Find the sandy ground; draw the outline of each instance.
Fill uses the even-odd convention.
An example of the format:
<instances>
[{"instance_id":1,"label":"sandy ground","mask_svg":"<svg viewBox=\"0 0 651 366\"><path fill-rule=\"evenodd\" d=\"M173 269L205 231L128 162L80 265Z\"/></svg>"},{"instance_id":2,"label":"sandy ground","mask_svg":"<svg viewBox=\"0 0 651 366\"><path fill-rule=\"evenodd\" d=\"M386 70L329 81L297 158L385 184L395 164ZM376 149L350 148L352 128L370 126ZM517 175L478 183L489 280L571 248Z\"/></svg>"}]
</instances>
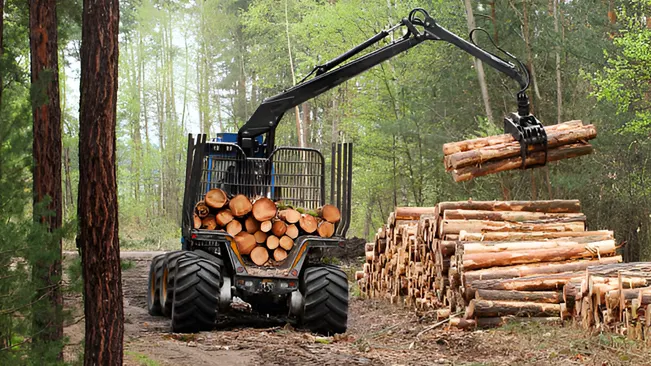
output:
<instances>
[{"instance_id":1,"label":"sandy ground","mask_svg":"<svg viewBox=\"0 0 651 366\"><path fill-rule=\"evenodd\" d=\"M446 329L444 325L419 334L436 322L432 313L419 313L374 300L351 299L348 330L345 335L334 337L320 337L304 331L298 331L286 324L241 324L235 323L221 329L195 334L171 334L167 318L150 316L146 310L147 278L150 258L157 253L141 252L125 255L136 264L133 268L123 271L123 285L125 312L125 365L189 365L193 366L214 365L396 365L600 365L651 365L651 352L643 346L612 335L587 334L573 326L509 325L496 330L468 332ZM66 335L71 338L66 354L71 358L79 354L83 340L83 321L66 327ZM67 298L67 306L80 313L80 298Z\"/></svg>"}]
</instances>

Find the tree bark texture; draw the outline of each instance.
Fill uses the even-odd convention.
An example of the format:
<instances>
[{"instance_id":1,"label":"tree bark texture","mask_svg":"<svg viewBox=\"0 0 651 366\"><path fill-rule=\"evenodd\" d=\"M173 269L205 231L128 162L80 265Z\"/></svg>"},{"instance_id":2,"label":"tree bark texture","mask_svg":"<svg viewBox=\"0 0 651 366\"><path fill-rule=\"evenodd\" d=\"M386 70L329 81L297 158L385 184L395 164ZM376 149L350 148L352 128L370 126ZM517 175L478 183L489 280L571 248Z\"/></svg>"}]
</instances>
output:
<instances>
[{"instance_id":1,"label":"tree bark texture","mask_svg":"<svg viewBox=\"0 0 651 366\"><path fill-rule=\"evenodd\" d=\"M123 351L124 314L123 310L119 243L118 238L118 214L116 168L116 108L117 104L119 7L118 0L84 0L81 51L81 87L79 148L80 164L80 178L78 204L79 233L78 244L81 249L84 281L85 325L85 344L84 365L122 365Z\"/></svg>"},{"instance_id":2,"label":"tree bark texture","mask_svg":"<svg viewBox=\"0 0 651 366\"><path fill-rule=\"evenodd\" d=\"M39 210L36 206L49 198L49 204L39 209L47 209L52 214L35 216L35 220L47 226L50 232L60 229L62 221L62 196L61 177L62 155L61 124L61 113L59 95L56 1L52 0L35 0L29 2L30 41L33 125L33 156L34 160L33 173L34 212L38 215ZM33 278L37 283L36 299L45 299L35 303L35 316L33 321L34 333L33 341L35 345L61 340L63 333L63 323L61 312L63 301L59 285L61 274L61 240L48 240L47 247L37 253L33 267ZM62 352L58 357L62 359Z\"/></svg>"}]
</instances>

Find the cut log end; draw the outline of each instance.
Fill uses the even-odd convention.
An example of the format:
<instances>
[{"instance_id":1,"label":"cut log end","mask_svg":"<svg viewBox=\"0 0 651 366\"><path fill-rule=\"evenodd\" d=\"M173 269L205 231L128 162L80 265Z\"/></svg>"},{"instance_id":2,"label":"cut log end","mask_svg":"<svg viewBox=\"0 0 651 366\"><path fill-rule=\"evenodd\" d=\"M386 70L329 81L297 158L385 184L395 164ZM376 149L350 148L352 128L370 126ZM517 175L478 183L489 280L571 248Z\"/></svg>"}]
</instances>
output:
<instances>
[{"instance_id":1,"label":"cut log end","mask_svg":"<svg viewBox=\"0 0 651 366\"><path fill-rule=\"evenodd\" d=\"M211 215L209 215L201 220L201 227L202 229L211 230L215 230L217 226L217 222L215 216Z\"/></svg>"},{"instance_id":2,"label":"cut log end","mask_svg":"<svg viewBox=\"0 0 651 366\"><path fill-rule=\"evenodd\" d=\"M203 201L199 201L195 206L195 212L200 218L204 218L209 215L210 211L210 209L207 204Z\"/></svg>"},{"instance_id":3,"label":"cut log end","mask_svg":"<svg viewBox=\"0 0 651 366\"><path fill-rule=\"evenodd\" d=\"M278 214L279 218L285 221L290 224L294 224L298 222L300 220L301 214L297 210L289 208L290 209L285 209L280 211Z\"/></svg>"},{"instance_id":4,"label":"cut log end","mask_svg":"<svg viewBox=\"0 0 651 366\"><path fill-rule=\"evenodd\" d=\"M311 215L307 214L303 214L299 220L299 224L302 230L310 234L314 233L317 229L318 225L316 218Z\"/></svg>"},{"instance_id":5,"label":"cut log end","mask_svg":"<svg viewBox=\"0 0 651 366\"><path fill-rule=\"evenodd\" d=\"M246 232L240 232L234 237L239 253L245 255L249 255L256 246L256 242L254 236Z\"/></svg>"},{"instance_id":6,"label":"cut log end","mask_svg":"<svg viewBox=\"0 0 651 366\"><path fill-rule=\"evenodd\" d=\"M210 207L215 209L219 209L225 206L228 202L228 198L227 193L220 189L212 189L206 193L205 200L206 205Z\"/></svg>"},{"instance_id":7,"label":"cut log end","mask_svg":"<svg viewBox=\"0 0 651 366\"><path fill-rule=\"evenodd\" d=\"M232 236L234 236L238 234L242 231L242 226L240 222L236 220L231 220L226 226L226 232Z\"/></svg>"},{"instance_id":8,"label":"cut log end","mask_svg":"<svg viewBox=\"0 0 651 366\"><path fill-rule=\"evenodd\" d=\"M264 197L258 199L253 203L252 208L252 212L253 216L256 220L261 222L263 221L270 220L276 216L277 208L275 203L270 199Z\"/></svg>"},{"instance_id":9,"label":"cut log end","mask_svg":"<svg viewBox=\"0 0 651 366\"><path fill-rule=\"evenodd\" d=\"M334 224L335 223L339 222L341 218L341 216L340 212L338 208L332 205L324 205L324 206L318 209L317 208L317 212L318 216L329 222Z\"/></svg>"},{"instance_id":10,"label":"cut log end","mask_svg":"<svg viewBox=\"0 0 651 366\"><path fill-rule=\"evenodd\" d=\"M228 209L221 209L216 216L216 220L218 225L223 227L229 224L234 218L230 210Z\"/></svg>"},{"instance_id":11,"label":"cut log end","mask_svg":"<svg viewBox=\"0 0 651 366\"><path fill-rule=\"evenodd\" d=\"M260 246L256 246L250 253L250 257L253 262L254 263L259 266L261 266L265 264L269 259L269 254L266 247Z\"/></svg>"},{"instance_id":12,"label":"cut log end","mask_svg":"<svg viewBox=\"0 0 651 366\"><path fill-rule=\"evenodd\" d=\"M272 230L272 227L273 225L271 221L267 220L260 223L260 231L266 232L267 233Z\"/></svg>"},{"instance_id":13,"label":"cut log end","mask_svg":"<svg viewBox=\"0 0 651 366\"><path fill-rule=\"evenodd\" d=\"M294 240L289 237L285 235L286 236L282 236L279 240L279 243L280 247L287 251L291 250L294 244Z\"/></svg>"},{"instance_id":14,"label":"cut log end","mask_svg":"<svg viewBox=\"0 0 651 366\"><path fill-rule=\"evenodd\" d=\"M277 236L273 235L269 235L267 238L266 243L267 248L271 250L274 250L279 247L279 239Z\"/></svg>"},{"instance_id":15,"label":"cut log end","mask_svg":"<svg viewBox=\"0 0 651 366\"><path fill-rule=\"evenodd\" d=\"M247 196L239 194L241 195L237 195L230 200L229 207L233 215L237 217L242 217L246 215L251 212L252 206L251 202Z\"/></svg>"},{"instance_id":16,"label":"cut log end","mask_svg":"<svg viewBox=\"0 0 651 366\"><path fill-rule=\"evenodd\" d=\"M319 225L317 231L320 237L327 238L331 238L334 234L334 224L328 221L322 221Z\"/></svg>"},{"instance_id":17,"label":"cut log end","mask_svg":"<svg viewBox=\"0 0 651 366\"><path fill-rule=\"evenodd\" d=\"M252 217L248 217L245 221L245 229L248 233L253 234L260 230L260 222L256 220L256 219Z\"/></svg>"},{"instance_id":18,"label":"cut log end","mask_svg":"<svg viewBox=\"0 0 651 366\"><path fill-rule=\"evenodd\" d=\"M261 231L258 231L254 233L254 236L257 244L262 244L266 242L268 238L268 234Z\"/></svg>"},{"instance_id":19,"label":"cut log end","mask_svg":"<svg viewBox=\"0 0 651 366\"><path fill-rule=\"evenodd\" d=\"M299 231L298 227L294 224L290 224L289 226L288 224L285 233L285 235L289 236L290 238L295 239L299 236Z\"/></svg>"},{"instance_id":20,"label":"cut log end","mask_svg":"<svg viewBox=\"0 0 651 366\"><path fill-rule=\"evenodd\" d=\"M285 249L279 247L275 249L273 253L274 259L275 261L280 262L284 261L287 257L287 253Z\"/></svg>"},{"instance_id":21,"label":"cut log end","mask_svg":"<svg viewBox=\"0 0 651 366\"><path fill-rule=\"evenodd\" d=\"M285 233L287 229L287 225L284 221L280 220L278 220L273 223L272 228L271 230L273 234L279 237L283 236Z\"/></svg>"}]
</instances>

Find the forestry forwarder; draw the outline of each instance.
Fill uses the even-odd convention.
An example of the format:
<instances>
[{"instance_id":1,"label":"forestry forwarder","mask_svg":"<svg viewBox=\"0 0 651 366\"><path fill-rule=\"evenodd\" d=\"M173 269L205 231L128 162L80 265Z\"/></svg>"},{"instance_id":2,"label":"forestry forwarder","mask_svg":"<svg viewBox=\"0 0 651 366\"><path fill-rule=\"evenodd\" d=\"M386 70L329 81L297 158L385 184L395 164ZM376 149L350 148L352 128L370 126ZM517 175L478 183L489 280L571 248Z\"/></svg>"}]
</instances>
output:
<instances>
[{"instance_id":1,"label":"forestry forwarder","mask_svg":"<svg viewBox=\"0 0 651 366\"><path fill-rule=\"evenodd\" d=\"M193 332L212 329L218 323L218 314L242 311L294 321L300 326L315 332L329 334L346 332L348 300L348 278L340 268L322 263L322 249L341 246L350 222L351 208L352 144L332 145L331 157L329 202L341 209L341 219L332 238L304 235L298 236L287 258L277 267L256 266L241 256L232 236L221 231L194 229L193 222L194 205L211 189L219 187L231 195L244 194L251 198L264 196L289 206L313 209L326 204L326 169L324 156L315 149L274 146L275 129L286 111L339 85L357 75L427 40L449 42L518 82L521 90L517 93L518 112L505 117L505 130L521 142L523 158L531 146L546 149L547 139L542 125L529 111L529 102L526 93L529 83L529 73L522 63L506 51L499 49L516 62L517 66L461 38L442 27L422 9L415 9L398 24L378 34L327 63L317 66L297 85L275 96L265 99L237 134L220 134L217 139L206 141L206 135L189 136L182 227L182 250L159 255L152 261L149 278L148 307L150 314L171 316L172 332ZM341 64L404 26L406 33L396 41L342 65Z\"/></svg>"}]
</instances>

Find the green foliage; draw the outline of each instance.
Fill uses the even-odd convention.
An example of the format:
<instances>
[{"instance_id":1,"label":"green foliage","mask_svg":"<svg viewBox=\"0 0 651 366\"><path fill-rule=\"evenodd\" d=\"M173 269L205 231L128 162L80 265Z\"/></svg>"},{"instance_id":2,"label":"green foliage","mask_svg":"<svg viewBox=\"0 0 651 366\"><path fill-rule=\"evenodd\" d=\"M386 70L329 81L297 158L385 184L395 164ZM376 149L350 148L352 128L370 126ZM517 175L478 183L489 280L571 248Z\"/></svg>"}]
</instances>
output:
<instances>
[{"instance_id":1,"label":"green foliage","mask_svg":"<svg viewBox=\"0 0 651 366\"><path fill-rule=\"evenodd\" d=\"M131 260L121 260L121 270L124 271L132 269L136 267L137 265L135 261Z\"/></svg>"}]
</instances>

